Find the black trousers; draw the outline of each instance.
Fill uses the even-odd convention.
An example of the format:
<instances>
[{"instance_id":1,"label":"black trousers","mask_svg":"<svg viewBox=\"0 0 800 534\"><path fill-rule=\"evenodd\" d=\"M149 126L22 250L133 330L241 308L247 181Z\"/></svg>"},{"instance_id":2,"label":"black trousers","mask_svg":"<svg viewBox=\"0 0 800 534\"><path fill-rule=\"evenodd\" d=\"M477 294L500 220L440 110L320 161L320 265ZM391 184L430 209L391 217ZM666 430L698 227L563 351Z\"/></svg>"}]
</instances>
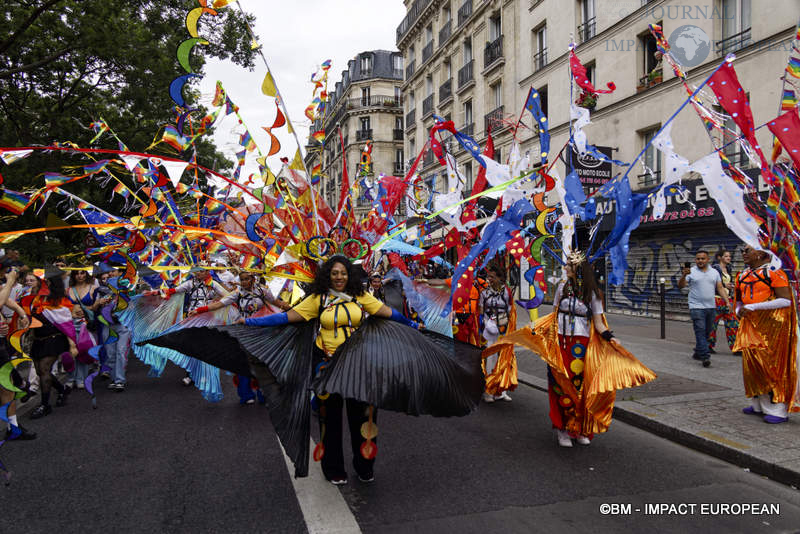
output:
<instances>
[{"instance_id":1,"label":"black trousers","mask_svg":"<svg viewBox=\"0 0 800 534\"><path fill-rule=\"evenodd\" d=\"M320 411L319 415L320 431L323 435L324 454L321 461L323 473L328 480L335 478L347 478L347 473L344 462L342 416L343 408L346 401L347 416L353 459L353 465L356 472L361 478L369 478L373 477L374 458L370 460L366 459L362 456L360 448L366 440L361 434L361 427L369 418L369 404L352 399L343 399L341 395L332 394L325 400L320 402ZM373 409L373 423L377 423L377 409ZM372 442L377 444L377 440L373 438Z\"/></svg>"}]
</instances>

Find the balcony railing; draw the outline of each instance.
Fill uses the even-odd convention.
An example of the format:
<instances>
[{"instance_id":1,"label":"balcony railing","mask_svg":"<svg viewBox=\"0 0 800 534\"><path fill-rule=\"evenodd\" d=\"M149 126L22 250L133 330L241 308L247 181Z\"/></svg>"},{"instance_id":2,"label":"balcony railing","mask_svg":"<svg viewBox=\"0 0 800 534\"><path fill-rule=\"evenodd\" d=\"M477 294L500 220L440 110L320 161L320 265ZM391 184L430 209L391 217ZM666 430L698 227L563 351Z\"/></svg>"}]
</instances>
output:
<instances>
[{"instance_id":1,"label":"balcony railing","mask_svg":"<svg viewBox=\"0 0 800 534\"><path fill-rule=\"evenodd\" d=\"M471 60L458 71L458 88L460 89L470 82L474 79L473 68L474 60Z\"/></svg>"},{"instance_id":2,"label":"balcony railing","mask_svg":"<svg viewBox=\"0 0 800 534\"><path fill-rule=\"evenodd\" d=\"M439 47L442 47L447 41L450 38L452 29L452 21L448 20L439 31Z\"/></svg>"},{"instance_id":3,"label":"balcony railing","mask_svg":"<svg viewBox=\"0 0 800 534\"><path fill-rule=\"evenodd\" d=\"M404 163L401 161L398 161L394 162L394 175L397 176L403 176L404 174Z\"/></svg>"},{"instance_id":4,"label":"balcony railing","mask_svg":"<svg viewBox=\"0 0 800 534\"><path fill-rule=\"evenodd\" d=\"M430 94L430 95L426 97L423 101L422 105L423 113L423 118L426 118L433 113L434 94Z\"/></svg>"},{"instance_id":5,"label":"balcony railing","mask_svg":"<svg viewBox=\"0 0 800 534\"><path fill-rule=\"evenodd\" d=\"M739 33L716 42L716 51L718 55L723 56L752 44L751 33L751 28L748 28Z\"/></svg>"},{"instance_id":6,"label":"balcony railing","mask_svg":"<svg viewBox=\"0 0 800 534\"><path fill-rule=\"evenodd\" d=\"M431 0L416 0L399 26L396 31L396 39L398 43L412 27L428 5L433 1Z\"/></svg>"},{"instance_id":7,"label":"balcony railing","mask_svg":"<svg viewBox=\"0 0 800 534\"><path fill-rule=\"evenodd\" d=\"M503 56L503 36L501 35L491 43L487 43L484 52L484 68L488 67Z\"/></svg>"},{"instance_id":8,"label":"balcony railing","mask_svg":"<svg viewBox=\"0 0 800 534\"><path fill-rule=\"evenodd\" d=\"M504 116L503 114L504 106L500 106L489 113L485 115L485 130L489 131L490 125L493 132L503 128L504 124L502 120Z\"/></svg>"},{"instance_id":9,"label":"balcony railing","mask_svg":"<svg viewBox=\"0 0 800 534\"><path fill-rule=\"evenodd\" d=\"M472 136L474 135L474 123L470 122L459 129L460 131L461 132L467 135Z\"/></svg>"},{"instance_id":10,"label":"balcony railing","mask_svg":"<svg viewBox=\"0 0 800 534\"><path fill-rule=\"evenodd\" d=\"M393 108L402 107L403 102L402 97L391 95L370 95L372 96L348 99L347 104L347 109L351 110L356 109L372 107L378 107Z\"/></svg>"},{"instance_id":11,"label":"balcony railing","mask_svg":"<svg viewBox=\"0 0 800 534\"><path fill-rule=\"evenodd\" d=\"M543 68L547 65L547 48L544 48L534 55L533 59L534 67L534 72L539 70Z\"/></svg>"},{"instance_id":12,"label":"balcony railing","mask_svg":"<svg viewBox=\"0 0 800 534\"><path fill-rule=\"evenodd\" d=\"M356 142L365 141L372 139L372 129L363 129L361 130L357 130L356 133Z\"/></svg>"},{"instance_id":13,"label":"balcony railing","mask_svg":"<svg viewBox=\"0 0 800 534\"><path fill-rule=\"evenodd\" d=\"M458 9L458 27L462 26L470 17L472 13L472 0L465 0L464 4Z\"/></svg>"},{"instance_id":14,"label":"balcony railing","mask_svg":"<svg viewBox=\"0 0 800 534\"><path fill-rule=\"evenodd\" d=\"M596 28L596 20L594 17L583 23L577 27L579 43L585 42L589 40L595 36Z\"/></svg>"},{"instance_id":15,"label":"balcony railing","mask_svg":"<svg viewBox=\"0 0 800 534\"><path fill-rule=\"evenodd\" d=\"M406 67L406 80L410 79L413 75L415 68L415 60L412 60Z\"/></svg>"},{"instance_id":16,"label":"balcony railing","mask_svg":"<svg viewBox=\"0 0 800 534\"><path fill-rule=\"evenodd\" d=\"M423 63L427 61L432 55L433 53L433 42L432 40L426 44L422 51L422 61Z\"/></svg>"},{"instance_id":17,"label":"balcony railing","mask_svg":"<svg viewBox=\"0 0 800 534\"><path fill-rule=\"evenodd\" d=\"M639 187L647 187L655 185L660 183L660 177L662 171L658 170L651 173L647 173L643 174L637 176L637 180Z\"/></svg>"},{"instance_id":18,"label":"balcony railing","mask_svg":"<svg viewBox=\"0 0 800 534\"><path fill-rule=\"evenodd\" d=\"M401 127L400 129L396 128L394 129L393 130L393 140L396 141L402 141L404 138L404 131Z\"/></svg>"},{"instance_id":19,"label":"balcony railing","mask_svg":"<svg viewBox=\"0 0 800 534\"><path fill-rule=\"evenodd\" d=\"M446 101L452 97L452 78L450 78L441 85L439 89L439 100L440 104Z\"/></svg>"},{"instance_id":20,"label":"balcony railing","mask_svg":"<svg viewBox=\"0 0 800 534\"><path fill-rule=\"evenodd\" d=\"M416 109L412 109L406 114L405 121L405 126L406 130L415 126L416 124L415 113Z\"/></svg>"}]
</instances>

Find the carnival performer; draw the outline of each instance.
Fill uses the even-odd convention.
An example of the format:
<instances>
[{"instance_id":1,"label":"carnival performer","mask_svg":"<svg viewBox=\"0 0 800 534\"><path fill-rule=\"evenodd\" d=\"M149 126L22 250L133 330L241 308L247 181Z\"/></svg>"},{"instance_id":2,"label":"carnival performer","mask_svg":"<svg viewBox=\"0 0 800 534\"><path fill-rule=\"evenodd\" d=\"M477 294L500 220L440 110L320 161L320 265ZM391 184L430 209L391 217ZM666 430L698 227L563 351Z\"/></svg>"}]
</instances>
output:
<instances>
[{"instance_id":1,"label":"carnival performer","mask_svg":"<svg viewBox=\"0 0 800 534\"><path fill-rule=\"evenodd\" d=\"M348 480L343 451L342 412L346 404L354 469L360 481L373 481L377 430L375 422L378 409L387 409L412 415L463 416L474 410L484 389L479 350L433 332L419 332L416 324L366 292L357 268L345 256L332 256L320 266L307 296L289 311L264 317L241 319L242 325L187 328L150 339L145 343L180 351L224 369L240 373L254 358L266 364L266 377L255 366L251 370L265 389L271 419L283 446L295 466L295 476L307 477L311 419L308 393L311 389L318 396L321 439L314 451L314 459L321 460L324 476L335 485L345 484Z\"/></svg>"},{"instance_id":2,"label":"carnival performer","mask_svg":"<svg viewBox=\"0 0 800 534\"><path fill-rule=\"evenodd\" d=\"M602 305L602 295L595 281L593 270L582 253L572 252L564 268L566 278L558 285L554 295L554 311L537 321L534 325L510 333L484 352L484 356L512 344L519 344L537 353L548 365L548 393L550 408L550 417L559 446L572 447L572 438L582 445L589 445L595 434L605 432L610 425L616 390L641 385L655 379L656 375L619 344L606 322Z\"/></svg>"},{"instance_id":3,"label":"carnival performer","mask_svg":"<svg viewBox=\"0 0 800 534\"><path fill-rule=\"evenodd\" d=\"M721 319L725 330L728 345L732 352L735 341L738 327L738 320L732 304L733 298L729 300L719 295L715 295L716 311L716 315L712 329L708 339L709 351L713 353L717 338L717 328ZM733 275L731 267L732 257L730 251L723 249L719 249L715 256L715 262L711 265L720 275L722 284L728 292L729 296L733 297L734 288Z\"/></svg>"},{"instance_id":4,"label":"carnival performer","mask_svg":"<svg viewBox=\"0 0 800 534\"><path fill-rule=\"evenodd\" d=\"M190 269L189 273L193 275L190 279L185 281L174 288L170 288L162 295L164 299L168 299L175 294L186 294L183 307L184 316L191 316L196 314L198 309L202 309L208 306L214 301L220 299L228 294L222 285L213 279L205 264L202 263ZM181 380L182 384L187 387L192 386L194 382L188 370ZM143 295L157 295L159 291L149 291Z\"/></svg>"},{"instance_id":5,"label":"carnival performer","mask_svg":"<svg viewBox=\"0 0 800 534\"><path fill-rule=\"evenodd\" d=\"M452 329L454 338L466 343L479 347L485 346L485 342L481 339L480 318L478 311L478 305L481 293L487 286L485 278L479 276L474 279L469 295L468 301L462 305L453 307L453 322ZM452 278L440 279L435 279L417 278L417 280L428 284L433 287L445 287L452 288Z\"/></svg>"},{"instance_id":6,"label":"carnival performer","mask_svg":"<svg viewBox=\"0 0 800 534\"><path fill-rule=\"evenodd\" d=\"M15 391L0 386L0 406L8 405L5 415L9 425L4 438L5 440L12 439L30 440L36 438L36 433L29 430L19 424L16 411ZM0 343L0 372L5 373L4 369L8 369L10 382L14 386L22 386L24 381L13 366L11 353L5 343L5 338L9 332L9 324L3 317L0 321L0 334L3 338ZM5 271L5 282L0 291L0 306L5 306L16 284L18 274L15 268L9 266L5 262L0 265L0 271ZM27 325L27 318L23 315L21 327Z\"/></svg>"},{"instance_id":7,"label":"carnival performer","mask_svg":"<svg viewBox=\"0 0 800 534\"><path fill-rule=\"evenodd\" d=\"M498 338L506 334L510 325L515 325L516 319L513 297L510 289L505 285L503 270L497 265L492 265L487 270L487 286L480 294L478 311L483 315L483 326L482 335L489 345L494 344ZM487 357L485 361L486 383L486 391L483 396L483 401L492 403L496 400L512 401L507 390L514 390L517 385L517 365L513 347L500 351L499 358L496 353Z\"/></svg>"},{"instance_id":8,"label":"carnival performer","mask_svg":"<svg viewBox=\"0 0 800 534\"><path fill-rule=\"evenodd\" d=\"M751 405L743 409L743 413L763 416L765 423L776 424L788 422L788 413L799 411L798 371L796 354L797 346L797 318L786 274L780 269L770 266L770 256L767 252L747 246L742 250L746 268L736 276L736 310L740 323L734 350L742 352L743 379L746 395L752 399Z\"/></svg>"},{"instance_id":9,"label":"carnival performer","mask_svg":"<svg viewBox=\"0 0 800 534\"><path fill-rule=\"evenodd\" d=\"M269 305L284 311L291 309L290 305L274 297L270 290L257 283L254 274L243 270L238 276L240 287L220 300L212 302L208 305L193 309L189 312L190 316L209 311L213 311L227 306L234 305L243 319L251 317ZM259 386L257 380L252 380L248 375L238 374L236 383L241 405L251 405L255 403L256 395L254 387L258 393L259 401L263 403L263 396L258 388Z\"/></svg>"},{"instance_id":10,"label":"carnival performer","mask_svg":"<svg viewBox=\"0 0 800 534\"><path fill-rule=\"evenodd\" d=\"M54 363L61 357L67 372L74 368L74 359L78 354L72 310L74 304L67 298L63 280L64 271L54 266L47 266L45 273L48 294L25 297L22 302L24 308L31 319L36 319L42 326L32 327L33 341L31 348L31 357L35 363L40 383L40 404L31 414L32 420L43 417L53 412L49 401L51 389L57 389L56 407L64 406L71 389L69 385L63 385L51 372Z\"/></svg>"},{"instance_id":11,"label":"carnival performer","mask_svg":"<svg viewBox=\"0 0 800 534\"><path fill-rule=\"evenodd\" d=\"M91 331L94 323L94 315L100 306L109 302L97 298L96 290L97 285L93 277L85 269L75 269L70 273L69 284L67 296L73 304L72 310L75 329L79 339L91 340L91 346L96 345L96 340ZM89 364L96 360L85 351L81 351L76 358L74 373L70 374L69 382L73 388L84 389L89 372Z\"/></svg>"}]
</instances>

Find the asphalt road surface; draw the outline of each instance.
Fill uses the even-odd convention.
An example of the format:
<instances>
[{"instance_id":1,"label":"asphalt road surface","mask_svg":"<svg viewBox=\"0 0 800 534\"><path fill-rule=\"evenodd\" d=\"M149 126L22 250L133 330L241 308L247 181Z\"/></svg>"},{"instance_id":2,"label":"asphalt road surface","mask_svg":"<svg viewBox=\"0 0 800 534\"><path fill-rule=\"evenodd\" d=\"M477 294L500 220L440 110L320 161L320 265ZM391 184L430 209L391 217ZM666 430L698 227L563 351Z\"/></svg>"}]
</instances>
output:
<instances>
[{"instance_id":1,"label":"asphalt road surface","mask_svg":"<svg viewBox=\"0 0 800 534\"><path fill-rule=\"evenodd\" d=\"M22 423L40 434L36 441L8 443L0 452L0 457L13 474L10 485L2 488L4 517L0 532L214 532L235 533L272 532L479 533L496 532L506 534L573 530L593 532L800 532L800 492L616 421L588 447L557 448L547 415L546 394L522 385L512 395L513 401L484 405L472 416L452 419L416 418L383 411L379 417L379 452L373 484L359 483L352 472L350 484L336 489L320 478L318 465L311 465L312 477L293 482L264 407L240 407L230 377L224 377L225 398L216 405L205 402L196 390L181 386L182 371L169 364L161 379L147 378L144 366L132 358L129 371L129 389L123 393L111 393L99 382L98 409L93 411L86 393L74 392L66 406L35 422L23 416Z\"/></svg>"}]
</instances>

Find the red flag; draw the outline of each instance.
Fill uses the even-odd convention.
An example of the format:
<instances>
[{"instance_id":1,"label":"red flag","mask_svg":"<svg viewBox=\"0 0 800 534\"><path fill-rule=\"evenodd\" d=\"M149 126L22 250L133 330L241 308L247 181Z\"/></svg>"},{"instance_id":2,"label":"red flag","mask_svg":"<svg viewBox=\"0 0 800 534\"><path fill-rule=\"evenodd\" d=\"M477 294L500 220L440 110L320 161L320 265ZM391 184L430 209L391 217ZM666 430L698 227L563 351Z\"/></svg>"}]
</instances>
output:
<instances>
[{"instance_id":1,"label":"red flag","mask_svg":"<svg viewBox=\"0 0 800 534\"><path fill-rule=\"evenodd\" d=\"M731 63L726 61L712 76L708 85L714 93L720 106L730 115L761 160L761 172L767 184L772 185L776 179L769 170L769 165L755 137L755 127L752 112L745 92L740 84L736 73Z\"/></svg>"},{"instance_id":2,"label":"red flag","mask_svg":"<svg viewBox=\"0 0 800 534\"><path fill-rule=\"evenodd\" d=\"M570 51L569 59L570 63L570 67L573 78L578 85L585 91L592 94L601 93L612 93L616 88L615 84L612 81L607 83L608 90L604 90L595 88L588 78L586 69L580 61L574 51Z\"/></svg>"},{"instance_id":3,"label":"red flag","mask_svg":"<svg viewBox=\"0 0 800 534\"><path fill-rule=\"evenodd\" d=\"M792 160L796 169L800 169L800 119L796 107L768 123L768 129L776 136Z\"/></svg>"},{"instance_id":4,"label":"red flag","mask_svg":"<svg viewBox=\"0 0 800 534\"><path fill-rule=\"evenodd\" d=\"M486 179L486 172L485 167L479 165L479 170L472 189L471 195L477 194L485 190L488 183ZM494 149L493 140L489 129L488 134L487 142L482 154L490 159L494 159ZM472 207L476 204L478 199L476 198L469 201L469 206Z\"/></svg>"}]
</instances>

